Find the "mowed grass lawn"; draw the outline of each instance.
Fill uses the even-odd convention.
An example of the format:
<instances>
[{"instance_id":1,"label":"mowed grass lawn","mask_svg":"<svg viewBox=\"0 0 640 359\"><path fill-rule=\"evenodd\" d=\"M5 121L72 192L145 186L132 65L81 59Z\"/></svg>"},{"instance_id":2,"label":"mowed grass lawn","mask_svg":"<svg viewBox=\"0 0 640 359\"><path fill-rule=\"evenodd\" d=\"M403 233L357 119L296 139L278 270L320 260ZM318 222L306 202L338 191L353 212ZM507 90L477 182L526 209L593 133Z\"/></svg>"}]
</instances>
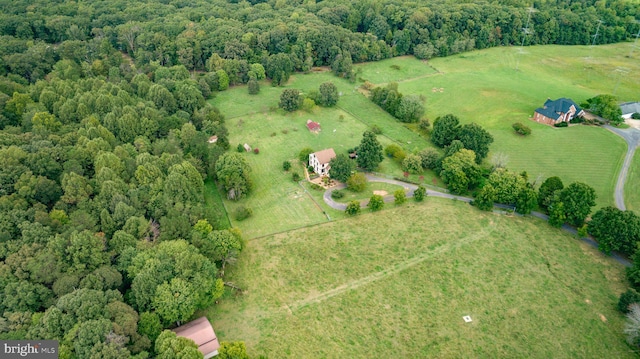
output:
<instances>
[{"instance_id":1,"label":"mowed grass lawn","mask_svg":"<svg viewBox=\"0 0 640 359\"><path fill-rule=\"evenodd\" d=\"M626 148L622 139L602 128L581 126L562 130L538 124L530 120L535 109L541 106L547 98L568 97L579 103L600 93L615 93L621 101L636 100L640 89L640 52L636 51L632 58L627 58L629 43L603 46L537 46L523 48L522 53L516 48L496 48L433 59L428 63L442 73L408 80L403 76L398 76L400 91L405 94L418 94L426 97L426 116L431 119L450 113L457 115L463 123L476 122L485 127L495 138L490 154L503 153L509 157L507 167L516 171L527 171L533 180L538 176L559 176L567 183L578 180L587 183L596 189L598 207L614 204L613 191ZM521 122L532 128L533 133L528 139L515 135L511 125L515 122ZM388 60L388 67L395 61L402 65L424 70L424 61ZM624 68L630 72L623 74L616 70ZM366 64L375 68L379 68L377 64ZM430 69L423 74L432 74ZM516 62L519 70L515 70Z\"/></svg>"},{"instance_id":2,"label":"mowed grass lawn","mask_svg":"<svg viewBox=\"0 0 640 359\"><path fill-rule=\"evenodd\" d=\"M432 357L443 358L479 357L494 358L635 358L622 333L624 320L615 308L618 296L625 288L623 267L585 244L537 219L505 216L479 211L461 202L431 198L421 204L409 203L395 208L249 241L237 264L229 271L227 279L247 291L241 295L229 294L207 312L221 341L245 340L249 354L273 357L308 358ZM470 315L474 322L464 323L462 316Z\"/></svg>"},{"instance_id":3,"label":"mowed grass lawn","mask_svg":"<svg viewBox=\"0 0 640 359\"><path fill-rule=\"evenodd\" d=\"M632 210L639 214L640 214L640 149L636 149L628 174L624 190L625 203L627 210Z\"/></svg>"}]
</instances>

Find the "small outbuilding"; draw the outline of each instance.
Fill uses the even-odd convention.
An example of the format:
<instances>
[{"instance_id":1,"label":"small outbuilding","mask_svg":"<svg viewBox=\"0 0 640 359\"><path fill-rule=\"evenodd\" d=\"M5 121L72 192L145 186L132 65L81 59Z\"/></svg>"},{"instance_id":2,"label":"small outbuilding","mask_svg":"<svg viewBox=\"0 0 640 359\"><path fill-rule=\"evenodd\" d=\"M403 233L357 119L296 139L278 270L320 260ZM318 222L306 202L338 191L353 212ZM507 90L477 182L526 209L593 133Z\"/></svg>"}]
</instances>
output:
<instances>
[{"instance_id":1,"label":"small outbuilding","mask_svg":"<svg viewBox=\"0 0 640 359\"><path fill-rule=\"evenodd\" d=\"M537 122L551 125L555 125L562 122L569 122L574 118L583 116L584 112L575 102L567 98L559 98L561 99L554 100L548 99L544 104L544 106L535 110L533 119Z\"/></svg>"},{"instance_id":2,"label":"small outbuilding","mask_svg":"<svg viewBox=\"0 0 640 359\"><path fill-rule=\"evenodd\" d=\"M631 119L633 114L635 113L639 113L640 115L640 102L628 102L621 104L620 107L622 113L622 117L625 119Z\"/></svg>"},{"instance_id":3,"label":"small outbuilding","mask_svg":"<svg viewBox=\"0 0 640 359\"><path fill-rule=\"evenodd\" d=\"M246 143L243 146L246 152L251 152L252 149L250 145Z\"/></svg>"},{"instance_id":4,"label":"small outbuilding","mask_svg":"<svg viewBox=\"0 0 640 359\"><path fill-rule=\"evenodd\" d=\"M318 133L321 131L321 127L320 124L309 119L308 119L306 123L306 125L309 131L313 133Z\"/></svg>"},{"instance_id":5,"label":"small outbuilding","mask_svg":"<svg viewBox=\"0 0 640 359\"><path fill-rule=\"evenodd\" d=\"M208 139L208 143L212 144L217 142L218 140L218 136L214 135L215 136L212 136Z\"/></svg>"},{"instance_id":6,"label":"small outbuilding","mask_svg":"<svg viewBox=\"0 0 640 359\"><path fill-rule=\"evenodd\" d=\"M336 155L333 149L329 148L324 150L309 154L309 165L313 167L315 173L321 176L329 175L328 174L330 167L329 163Z\"/></svg>"},{"instance_id":7,"label":"small outbuilding","mask_svg":"<svg viewBox=\"0 0 640 359\"><path fill-rule=\"evenodd\" d=\"M220 345L216 335L208 319L204 316L174 329L172 330L177 334L175 335L193 340L198 346L198 350L203 354L204 359L208 359L218 355L218 351Z\"/></svg>"}]
</instances>

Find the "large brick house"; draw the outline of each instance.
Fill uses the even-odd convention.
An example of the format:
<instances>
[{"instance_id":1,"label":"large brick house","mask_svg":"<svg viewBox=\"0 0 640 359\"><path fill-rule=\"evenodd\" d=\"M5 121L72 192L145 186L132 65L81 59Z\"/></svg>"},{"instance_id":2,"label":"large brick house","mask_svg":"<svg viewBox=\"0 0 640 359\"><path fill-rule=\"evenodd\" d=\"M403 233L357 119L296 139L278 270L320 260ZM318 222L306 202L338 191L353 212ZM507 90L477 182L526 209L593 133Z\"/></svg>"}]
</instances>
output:
<instances>
[{"instance_id":1,"label":"large brick house","mask_svg":"<svg viewBox=\"0 0 640 359\"><path fill-rule=\"evenodd\" d=\"M549 99L545 102L543 107L535 110L533 119L537 122L546 124L553 125L563 122L569 122L572 118L583 116L584 112L575 102L570 99L564 98L559 98L561 99L553 100Z\"/></svg>"},{"instance_id":2,"label":"large brick house","mask_svg":"<svg viewBox=\"0 0 640 359\"><path fill-rule=\"evenodd\" d=\"M328 174L330 167L329 163L332 159L336 157L336 155L333 149L329 148L324 150L309 154L309 165L313 167L315 173L321 176L329 175Z\"/></svg>"}]
</instances>

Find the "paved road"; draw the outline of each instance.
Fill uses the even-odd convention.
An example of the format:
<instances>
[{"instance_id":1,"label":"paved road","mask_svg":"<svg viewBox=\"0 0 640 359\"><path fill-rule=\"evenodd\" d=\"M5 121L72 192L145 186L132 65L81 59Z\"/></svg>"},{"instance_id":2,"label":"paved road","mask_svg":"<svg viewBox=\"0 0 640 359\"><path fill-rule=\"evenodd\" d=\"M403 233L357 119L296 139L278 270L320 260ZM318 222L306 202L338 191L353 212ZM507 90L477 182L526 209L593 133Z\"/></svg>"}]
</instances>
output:
<instances>
[{"instance_id":1,"label":"paved road","mask_svg":"<svg viewBox=\"0 0 640 359\"><path fill-rule=\"evenodd\" d=\"M627 152L621 169L619 174L614 193L616 205L620 210L627 210L624 201L624 187L628 173L629 168L636 148L640 146L640 130L634 128L622 129L610 126L611 125L605 125L604 127L618 135L624 139L628 146Z\"/></svg>"},{"instance_id":2,"label":"paved road","mask_svg":"<svg viewBox=\"0 0 640 359\"><path fill-rule=\"evenodd\" d=\"M407 197L412 197L414 192L418 186L416 185L396 180L379 177L366 173L366 177L369 182L380 182L392 184L404 187L407 191ZM332 199L331 194L334 190L342 189L346 187L343 183L325 191L323 198L326 204L337 210L344 211L346 208L346 204L337 202ZM473 200L470 198L432 190L427 190L427 196L454 199L468 203ZM627 267L631 267L631 262L614 252L611 256L618 262ZM582 240L593 247L598 248L598 244L591 237L583 237ZM548 220L548 216L542 213L532 211L531 215L546 221ZM577 229L565 224L562 229L577 236ZM390 202L394 201L393 195L388 195L384 197L384 202ZM506 209L513 209L509 205L495 204L496 207ZM361 201L361 207L366 207L368 200Z\"/></svg>"}]
</instances>

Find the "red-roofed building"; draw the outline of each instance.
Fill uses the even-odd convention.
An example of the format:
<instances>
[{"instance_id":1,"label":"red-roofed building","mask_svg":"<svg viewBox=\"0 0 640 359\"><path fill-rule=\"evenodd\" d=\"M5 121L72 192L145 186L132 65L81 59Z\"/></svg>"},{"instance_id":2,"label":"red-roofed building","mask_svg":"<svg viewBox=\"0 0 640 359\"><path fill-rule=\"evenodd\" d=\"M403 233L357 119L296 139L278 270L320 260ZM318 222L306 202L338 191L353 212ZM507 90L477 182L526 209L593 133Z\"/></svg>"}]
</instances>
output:
<instances>
[{"instance_id":1,"label":"red-roofed building","mask_svg":"<svg viewBox=\"0 0 640 359\"><path fill-rule=\"evenodd\" d=\"M321 128L320 124L309 119L306 124L306 125L310 132L316 133L320 132Z\"/></svg>"},{"instance_id":2,"label":"red-roofed building","mask_svg":"<svg viewBox=\"0 0 640 359\"><path fill-rule=\"evenodd\" d=\"M176 336L184 337L193 340L198 346L199 351L203 354L204 359L208 359L218 355L218 351L220 345L216 335L210 323L207 318L203 316L193 321L172 330L178 335Z\"/></svg>"}]
</instances>

